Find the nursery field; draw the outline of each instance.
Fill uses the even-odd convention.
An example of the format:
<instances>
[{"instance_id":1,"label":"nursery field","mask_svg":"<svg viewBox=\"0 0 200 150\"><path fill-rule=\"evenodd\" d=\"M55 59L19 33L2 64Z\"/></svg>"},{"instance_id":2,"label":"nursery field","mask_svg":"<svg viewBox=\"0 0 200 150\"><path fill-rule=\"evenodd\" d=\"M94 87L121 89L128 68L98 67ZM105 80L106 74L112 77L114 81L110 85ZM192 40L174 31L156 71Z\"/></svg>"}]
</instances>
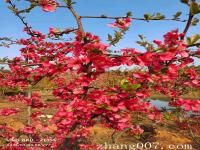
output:
<instances>
[{"instance_id":1,"label":"nursery field","mask_svg":"<svg viewBox=\"0 0 200 150\"><path fill-rule=\"evenodd\" d=\"M139 146L139 149L145 149L145 143L147 147L146 149L156 149L157 145L165 150L168 150L170 147L174 149L178 149L181 147L184 149L200 150L198 148L199 144L194 141L195 140L187 130L181 127L176 125L178 124L172 119L168 119L166 118L163 122L159 123L145 119L140 113L134 112L133 115L133 120L137 122L142 125L144 132L138 137L131 135L127 132L123 132L115 131L104 126L100 124L98 124L91 128L91 133L87 140L94 144L97 144L105 149L111 149L115 150L121 146L126 150L126 146ZM21 111L15 115L11 116L0 116L0 125L5 125L17 131L23 128L27 124L28 118L28 111L26 106L19 102L8 102L2 94L1 95L0 108L20 108ZM127 74L120 72L109 72L104 74L93 84L98 87L113 86L120 83L120 82ZM54 86L45 79L44 79L35 87L34 92L39 92L42 96L43 101L48 104L57 105L58 100L51 94L51 90ZM160 107L160 103L168 103L170 98L161 94L153 93L151 97L152 101L155 106ZM52 116L58 109L36 109L32 108L32 113L40 111L48 116L41 116L41 119L44 121L50 120ZM200 91L190 91L187 95L183 95L182 98L193 99L200 99ZM15 91L6 90L3 94L16 94ZM1 145L5 145L5 139L1 138ZM200 138L197 133L194 138ZM164 112L167 117L168 112ZM67 76L68 79L72 77Z\"/></svg>"},{"instance_id":2,"label":"nursery field","mask_svg":"<svg viewBox=\"0 0 200 150\"><path fill-rule=\"evenodd\" d=\"M108 149L112 149L114 150L118 147L123 146L132 146L138 144L140 144L140 150L142 144L149 143L152 145L159 144L164 150L168 150L170 145L173 149L178 150L181 146L185 149L199 150L199 149L198 145L194 142L194 140L191 136L187 131L188 130L181 129L172 121L174 120L165 120L164 122L155 125L153 122L149 121L144 121L138 114L138 121L142 124L145 131L139 138L129 134L122 132L116 132L114 136L112 136L114 132L114 130L109 129L105 127L100 124L99 125L95 125L91 130L91 135L87 138L93 143L98 144ZM0 125L2 124L6 124L6 126L16 130L22 129L27 123L28 118L27 113L27 107L24 107L23 104L19 103L9 103L1 98L0 107L1 108L17 108L15 107L21 108L22 111L17 114L13 116L5 117L1 116L0 119ZM53 115L56 111L57 110L45 110L45 114L49 115ZM1 138L1 147L4 143L5 145L4 140L6 140ZM32 112L40 111L44 110L32 109ZM44 117L44 121L49 119ZM154 149L156 148L152 148L152 150ZM47 102L50 103L52 102Z\"/></svg>"}]
</instances>

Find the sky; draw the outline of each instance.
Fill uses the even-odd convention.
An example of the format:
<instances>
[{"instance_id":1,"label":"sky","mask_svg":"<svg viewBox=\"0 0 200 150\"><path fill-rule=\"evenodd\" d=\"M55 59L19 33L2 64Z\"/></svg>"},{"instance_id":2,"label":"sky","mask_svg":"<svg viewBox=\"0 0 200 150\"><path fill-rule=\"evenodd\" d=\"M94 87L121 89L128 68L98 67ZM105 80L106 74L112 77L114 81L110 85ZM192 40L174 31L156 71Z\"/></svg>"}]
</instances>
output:
<instances>
[{"instance_id":1,"label":"sky","mask_svg":"<svg viewBox=\"0 0 200 150\"><path fill-rule=\"evenodd\" d=\"M181 17L183 19L187 19L188 15L188 7L177 0L75 0L77 3L73 6L79 15L87 15L98 16L102 15L113 16L124 16L128 11L132 11L134 17L142 17L146 13L154 13L159 12L165 15L170 18L178 11L182 11L183 13ZM170 21L154 21L150 22L140 21L133 20L132 24L129 30L123 39L114 47L111 49L119 50L122 48L127 48L129 47L136 48L139 50L143 50L134 42L138 40L138 34L144 34L148 40L152 40L156 39L160 40L165 33L169 31L178 28L182 32L185 26L185 23ZM46 34L51 26L52 27L64 29L70 27L76 27L76 23L73 17L70 12L66 9L62 8L58 9L53 13L47 13L42 11L40 7L36 7L31 13L26 14L26 19L29 24L34 28L32 29L38 30ZM0 21L1 19L0 37L4 37L21 38L27 37L27 35L22 32L24 26L16 16L15 16L7 9L8 5L2 0L0 2ZM91 32L96 35L100 36L103 42L107 43L106 39L108 33L112 34L114 30L106 25L115 21L114 20L104 19L84 19L83 21L84 31ZM20 46L13 46L9 48L0 47L0 58L8 56L9 57L14 57L19 55ZM199 26L191 27L187 35L188 36L193 34L200 33L200 24ZM24 0L18 2L15 0L20 8L26 8L28 3ZM62 3L62 0L57 1ZM200 2L200 0L196 1Z\"/></svg>"}]
</instances>

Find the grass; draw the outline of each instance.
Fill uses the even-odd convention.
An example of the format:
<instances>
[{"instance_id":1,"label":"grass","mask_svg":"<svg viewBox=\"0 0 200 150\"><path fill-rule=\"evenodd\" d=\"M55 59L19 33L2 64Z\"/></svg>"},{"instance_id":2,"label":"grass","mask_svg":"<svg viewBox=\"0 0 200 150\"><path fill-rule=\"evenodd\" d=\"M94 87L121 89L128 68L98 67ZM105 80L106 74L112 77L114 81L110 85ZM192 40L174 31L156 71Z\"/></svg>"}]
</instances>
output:
<instances>
[{"instance_id":1,"label":"grass","mask_svg":"<svg viewBox=\"0 0 200 150\"><path fill-rule=\"evenodd\" d=\"M181 96L183 99L195 99L200 100L200 91L196 91L198 90L194 91L194 90L190 92ZM171 98L167 96L162 94L158 94L154 93L153 95L152 93L151 99L155 100L170 101L171 99Z\"/></svg>"}]
</instances>

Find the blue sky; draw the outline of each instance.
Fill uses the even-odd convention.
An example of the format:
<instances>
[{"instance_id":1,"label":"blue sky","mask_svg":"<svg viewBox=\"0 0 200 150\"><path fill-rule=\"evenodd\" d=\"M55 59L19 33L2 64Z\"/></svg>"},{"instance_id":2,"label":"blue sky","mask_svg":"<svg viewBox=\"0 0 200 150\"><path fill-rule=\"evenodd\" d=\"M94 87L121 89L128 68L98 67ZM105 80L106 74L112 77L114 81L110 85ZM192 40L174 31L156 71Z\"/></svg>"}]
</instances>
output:
<instances>
[{"instance_id":1,"label":"blue sky","mask_svg":"<svg viewBox=\"0 0 200 150\"><path fill-rule=\"evenodd\" d=\"M148 13L153 13L160 12L164 14L170 18L174 14L178 11L183 11L182 19L187 19L188 10L187 6L179 2L179 0L113 0L77 0L77 4L74 6L77 11L80 15L94 15L98 16L104 14L108 16L123 16L129 11L133 11L133 17L143 17L143 14ZM186 23L182 23L170 21L154 21L150 22L138 21L134 20L130 29L127 33L124 39L113 48L117 50L127 47L132 47L136 48L140 50L141 48L134 42L138 40L138 34L144 34L149 40L158 39L162 39L162 35L168 31L179 28L180 31L182 31ZM45 13L38 7L28 14L26 19L29 24L31 24L34 29L39 30L45 33L49 32L48 31L49 27L56 27L60 28L75 27L76 25L75 21L73 17L67 9L62 8L53 13ZM22 33L23 25L18 18L13 15L7 8L8 5L2 0L0 3L0 21L1 19L0 37L4 37L6 36L16 38L21 38L26 37L26 33ZM109 28L106 24L113 22L115 20L103 19L84 19L83 23L85 31L91 32L95 34L100 36L103 41L106 42L106 38L108 33L113 33L113 29ZM19 46L13 46L9 49L0 47L0 57L4 57L6 56L13 57L19 54ZM196 26L189 29L188 36L196 33L200 33L200 26ZM21 0L19 7L21 8L25 7L28 3L23 0ZM63 0L57 0L61 2Z\"/></svg>"}]
</instances>

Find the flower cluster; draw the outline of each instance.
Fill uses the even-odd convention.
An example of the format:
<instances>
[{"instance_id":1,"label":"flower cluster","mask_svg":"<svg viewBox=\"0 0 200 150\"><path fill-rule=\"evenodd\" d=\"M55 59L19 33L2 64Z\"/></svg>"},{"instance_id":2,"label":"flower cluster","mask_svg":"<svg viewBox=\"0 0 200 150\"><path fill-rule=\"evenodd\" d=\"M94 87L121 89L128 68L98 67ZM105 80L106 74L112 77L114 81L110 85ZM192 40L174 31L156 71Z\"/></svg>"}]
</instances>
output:
<instances>
[{"instance_id":1,"label":"flower cluster","mask_svg":"<svg viewBox=\"0 0 200 150\"><path fill-rule=\"evenodd\" d=\"M198 100L190 100L178 99L178 100L171 102L170 105L176 107L181 107L182 106L185 111L189 111L198 112L200 111L200 101Z\"/></svg>"},{"instance_id":2,"label":"flower cluster","mask_svg":"<svg viewBox=\"0 0 200 150\"><path fill-rule=\"evenodd\" d=\"M20 94L10 97L9 101L19 101L33 108L56 109L56 113L48 120L48 124L43 122L40 117L43 112L36 112L32 114L33 126L27 126L20 130L23 134L30 134L40 139L43 132L49 132L58 140L50 142L48 146L52 148L57 148L64 143L67 136L71 137L72 141L82 138L87 138L90 128L99 123L105 126L119 131L129 129L131 133L138 135L144 132L139 126L132 121L134 112L140 113L157 123L163 121L163 116L157 108L153 107L146 101L151 95L151 93L156 91L174 98L179 98L183 92L184 88L182 85L199 89L200 85L200 79L195 70L187 67L193 60L194 55L199 56L199 52L193 52L192 57L185 43L180 38L182 35L176 30L164 34L164 41L154 41L157 47L154 51L141 52L132 48L122 49L122 56L110 57L109 50L109 45L102 43L99 37L88 33L83 33L77 32L73 41L63 42L53 42L46 40L46 36L39 32L33 31L39 35L26 39L18 40L18 44L22 45L20 57L16 57L13 62L9 65L10 71L0 76L0 83L2 87L10 87L27 91L31 84L32 87L45 77L55 85L52 93L58 100L53 103L44 103L38 93L32 93L30 97ZM100 88L94 84L98 77L103 74L112 67L121 66L121 65L138 66L145 70L136 69L132 74L121 81L120 83L113 86ZM186 100L181 99L171 104L175 106L183 106L185 111L198 111L200 106L199 100ZM130 24L131 19L124 19L120 22L119 20L112 26L126 29ZM15 113L19 110L11 109L2 109L1 115L10 115ZM50 29L50 34L54 34L54 29ZM67 74L71 78L66 78Z\"/></svg>"}]
</instances>

